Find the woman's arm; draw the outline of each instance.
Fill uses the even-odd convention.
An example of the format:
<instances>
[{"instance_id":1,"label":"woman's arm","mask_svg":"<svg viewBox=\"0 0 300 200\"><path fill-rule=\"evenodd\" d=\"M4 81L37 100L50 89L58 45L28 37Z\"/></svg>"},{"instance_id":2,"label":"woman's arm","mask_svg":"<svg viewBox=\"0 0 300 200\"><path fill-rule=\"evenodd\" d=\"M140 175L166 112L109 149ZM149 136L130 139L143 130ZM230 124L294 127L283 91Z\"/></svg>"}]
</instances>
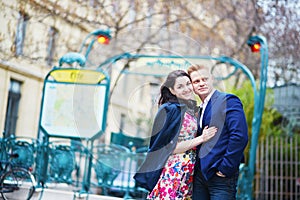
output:
<instances>
[{"instance_id":1,"label":"woman's arm","mask_svg":"<svg viewBox=\"0 0 300 200\"><path fill-rule=\"evenodd\" d=\"M210 127L209 129L207 125L203 130L203 134L202 135L189 140L178 142L174 151L173 150L173 154L180 153L184 153L184 152L193 148L207 141L213 137L216 133L217 132L217 128L215 127Z\"/></svg>"}]
</instances>

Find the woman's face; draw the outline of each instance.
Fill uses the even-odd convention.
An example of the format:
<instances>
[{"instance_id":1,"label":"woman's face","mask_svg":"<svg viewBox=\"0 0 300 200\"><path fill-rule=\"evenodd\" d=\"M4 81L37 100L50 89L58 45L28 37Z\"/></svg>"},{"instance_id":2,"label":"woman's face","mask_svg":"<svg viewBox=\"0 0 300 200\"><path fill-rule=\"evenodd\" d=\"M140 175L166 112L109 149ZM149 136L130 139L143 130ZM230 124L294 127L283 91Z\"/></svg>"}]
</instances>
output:
<instances>
[{"instance_id":1,"label":"woman's face","mask_svg":"<svg viewBox=\"0 0 300 200\"><path fill-rule=\"evenodd\" d=\"M193 99L193 88L190 79L186 76L182 76L177 78L176 77L175 83L173 88L169 88L172 94L176 96L178 98L186 100Z\"/></svg>"}]
</instances>

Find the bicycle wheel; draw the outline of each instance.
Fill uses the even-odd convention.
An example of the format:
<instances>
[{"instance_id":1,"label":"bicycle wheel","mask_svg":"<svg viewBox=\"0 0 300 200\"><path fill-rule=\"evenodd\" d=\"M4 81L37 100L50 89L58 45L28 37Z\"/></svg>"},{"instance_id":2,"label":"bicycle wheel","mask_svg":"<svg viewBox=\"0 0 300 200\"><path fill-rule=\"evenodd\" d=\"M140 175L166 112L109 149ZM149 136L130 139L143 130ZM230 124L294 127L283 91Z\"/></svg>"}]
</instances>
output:
<instances>
[{"instance_id":1,"label":"bicycle wheel","mask_svg":"<svg viewBox=\"0 0 300 200\"><path fill-rule=\"evenodd\" d=\"M13 168L13 169L3 174L3 175L0 181L1 194L4 200L19 199L24 199L29 200L32 196L35 190L36 183L34 178L32 174L27 170L22 168Z\"/></svg>"}]
</instances>

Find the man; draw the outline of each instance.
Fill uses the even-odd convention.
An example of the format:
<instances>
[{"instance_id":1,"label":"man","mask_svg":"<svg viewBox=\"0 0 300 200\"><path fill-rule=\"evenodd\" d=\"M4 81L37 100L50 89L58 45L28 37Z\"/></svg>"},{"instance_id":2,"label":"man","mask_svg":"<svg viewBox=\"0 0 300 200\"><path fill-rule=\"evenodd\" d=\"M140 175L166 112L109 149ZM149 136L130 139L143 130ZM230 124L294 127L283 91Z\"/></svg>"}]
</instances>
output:
<instances>
[{"instance_id":1,"label":"man","mask_svg":"<svg viewBox=\"0 0 300 200\"><path fill-rule=\"evenodd\" d=\"M244 157L243 153L248 141L248 130L246 120L241 101L237 96L221 92L215 89L213 85L214 79L208 67L197 65L193 65L188 68L188 72L191 78L195 94L196 93L202 101L202 108L198 117L198 134L202 134L202 129L206 126L210 127L214 126L218 128L218 131L215 136L209 141L198 146L197 159L195 167L193 189L193 200L231 200L236 199L236 189L239 172L239 164L244 161Z\"/></svg>"}]
</instances>

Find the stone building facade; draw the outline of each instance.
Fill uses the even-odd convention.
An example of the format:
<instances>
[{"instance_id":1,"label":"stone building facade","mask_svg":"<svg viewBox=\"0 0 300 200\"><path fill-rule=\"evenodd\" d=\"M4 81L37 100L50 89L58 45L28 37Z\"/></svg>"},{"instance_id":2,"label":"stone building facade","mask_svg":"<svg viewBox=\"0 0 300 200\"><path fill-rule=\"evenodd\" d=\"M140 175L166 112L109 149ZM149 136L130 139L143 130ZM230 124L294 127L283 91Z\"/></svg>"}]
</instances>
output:
<instances>
[{"instance_id":1,"label":"stone building facade","mask_svg":"<svg viewBox=\"0 0 300 200\"><path fill-rule=\"evenodd\" d=\"M8 1L0 0L0 23L0 81L0 130L8 129L8 134L36 137L38 130L43 84L44 79L47 74L63 55L69 52L80 52L82 45L86 50L90 40L85 41L86 37L93 31L97 29L105 30L111 27L114 34L110 45L106 47L99 45L94 45L89 57L89 62L86 67L96 67L107 58L126 52L134 53L139 49L142 53L152 55L164 54L185 55L196 55L209 53L218 54L218 47L206 48L206 43L201 44L197 41L207 41L205 27L211 28L215 22L207 20L213 16L200 15L201 23L194 23L186 21L183 13L179 12L179 7L170 3L174 14L167 15L168 11L164 1L125 1L121 3L113 0L102 1L76 0L12 0ZM130 75L123 75L122 79L118 80L119 75L127 61L117 63L115 68L111 67L109 71L111 78L111 92L113 93L108 113L107 133L123 131L132 136L147 136L151 128L151 120L155 111L159 85L163 79L162 77L152 79L143 75L132 80ZM197 5L199 9L191 9L197 14L199 10L206 10L198 2L192 2L189 6ZM227 41L219 35L220 41ZM176 19L182 17L181 21ZM157 27L162 27L159 31ZM115 84L117 79L119 83Z\"/></svg>"},{"instance_id":2,"label":"stone building facade","mask_svg":"<svg viewBox=\"0 0 300 200\"><path fill-rule=\"evenodd\" d=\"M1 82L0 87L0 131L6 129L7 134L14 134L17 136L23 136L36 137L38 127L42 94L43 82L46 75L57 63L59 58L69 51L78 51L81 43L90 30L88 28L76 25L65 19L61 13L51 13L51 6L50 2L42 3L39 1L22 1L16 0L8 1L0 0L0 7L1 10L0 19L1 24L0 29L0 78ZM64 0L58 7L68 6Z\"/></svg>"},{"instance_id":3,"label":"stone building facade","mask_svg":"<svg viewBox=\"0 0 300 200\"><path fill-rule=\"evenodd\" d=\"M88 34L97 29L107 29L106 25L102 27L88 23L89 20L95 20L99 15L95 11L88 1L76 1L72 0L62 1L14 0L8 1L0 0L0 7L1 11L0 16L0 78L1 82L0 87L0 130L6 130L6 135L11 135L31 137L37 137L40 115L41 104L44 79L53 66L57 66L60 58L68 52L79 52L83 47L86 49L90 40L86 41ZM124 78L119 85L125 85L114 91L116 97L116 101L112 101L111 109L108 113L108 120L107 133L123 131L122 129L127 129L132 136L137 136L140 128L140 119L150 119L149 108L154 95L143 96L142 99L147 104L128 104L131 102L119 101L117 99L128 99L128 96L133 94L123 92L127 90L127 86L134 87L137 82L128 83L128 79ZM94 49L90 56L90 60L97 60L98 64L106 58L122 52L121 48L117 50L119 44L112 44L108 50L98 45L98 49ZM110 71L112 86L119 73L118 68L116 72ZM138 86L144 90L136 93L151 94L150 87ZM130 119L130 108L135 113L136 119ZM85 67L93 67L97 66L90 63ZM101 61L99 61L99 50L102 55ZM63 12L68 9L68 14ZM138 79L142 80L143 76ZM137 111L133 110L138 107Z\"/></svg>"}]
</instances>

